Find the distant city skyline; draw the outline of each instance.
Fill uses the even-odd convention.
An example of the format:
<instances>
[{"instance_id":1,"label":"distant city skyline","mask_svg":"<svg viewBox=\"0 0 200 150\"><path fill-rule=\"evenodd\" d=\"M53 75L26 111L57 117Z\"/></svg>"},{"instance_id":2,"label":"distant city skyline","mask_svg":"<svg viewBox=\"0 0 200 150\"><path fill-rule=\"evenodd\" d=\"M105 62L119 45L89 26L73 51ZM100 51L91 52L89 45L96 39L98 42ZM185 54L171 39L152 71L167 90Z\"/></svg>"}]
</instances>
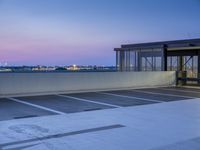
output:
<instances>
[{"instance_id":1,"label":"distant city skyline","mask_svg":"<svg viewBox=\"0 0 200 150\"><path fill-rule=\"evenodd\" d=\"M200 38L200 32L199 28L200 24L199 16L200 12L200 0L155 0L151 1L147 0L27 0L0 0L0 62L5 62L11 65L34 65L61 66L74 64L83 65L115 65L115 54L113 49L120 46L121 44L140 43L156 41L175 40L183 39Z\"/></svg>"}]
</instances>

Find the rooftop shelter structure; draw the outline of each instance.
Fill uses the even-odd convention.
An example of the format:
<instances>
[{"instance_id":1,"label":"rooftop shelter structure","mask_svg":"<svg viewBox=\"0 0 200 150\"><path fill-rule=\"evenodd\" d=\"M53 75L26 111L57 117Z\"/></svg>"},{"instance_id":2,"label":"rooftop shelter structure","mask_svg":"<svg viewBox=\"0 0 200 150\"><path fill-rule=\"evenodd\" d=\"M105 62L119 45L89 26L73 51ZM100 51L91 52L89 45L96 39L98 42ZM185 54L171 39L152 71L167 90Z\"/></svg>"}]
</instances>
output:
<instances>
[{"instance_id":1,"label":"rooftop shelter structure","mask_svg":"<svg viewBox=\"0 0 200 150\"><path fill-rule=\"evenodd\" d=\"M190 81L194 81L199 83L200 75L200 39L186 39L188 40L183 40L167 41L157 42L145 43L135 44L121 45L121 48L115 48L116 54L116 66L118 71L174 71L181 72L181 76L180 74L178 80Z\"/></svg>"},{"instance_id":2,"label":"rooftop shelter structure","mask_svg":"<svg viewBox=\"0 0 200 150\"><path fill-rule=\"evenodd\" d=\"M152 71L148 72L14 72L0 72L0 150L17 150L21 149L32 150L86 150L90 149L95 150L179 150L199 150L200 142L200 124L200 88L184 87L175 87L176 79L176 75L175 71Z\"/></svg>"}]
</instances>

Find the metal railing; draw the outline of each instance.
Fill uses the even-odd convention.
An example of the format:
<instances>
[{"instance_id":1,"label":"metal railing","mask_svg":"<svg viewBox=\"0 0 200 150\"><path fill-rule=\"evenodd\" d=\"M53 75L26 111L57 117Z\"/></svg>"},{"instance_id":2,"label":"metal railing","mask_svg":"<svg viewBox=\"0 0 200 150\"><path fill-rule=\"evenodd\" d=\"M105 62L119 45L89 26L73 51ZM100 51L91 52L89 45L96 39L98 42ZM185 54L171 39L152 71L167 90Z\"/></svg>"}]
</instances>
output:
<instances>
[{"instance_id":1,"label":"metal railing","mask_svg":"<svg viewBox=\"0 0 200 150\"><path fill-rule=\"evenodd\" d=\"M177 85L184 85L193 84L200 85L200 78L196 77L187 77L187 71L178 71L176 72L177 80Z\"/></svg>"}]
</instances>

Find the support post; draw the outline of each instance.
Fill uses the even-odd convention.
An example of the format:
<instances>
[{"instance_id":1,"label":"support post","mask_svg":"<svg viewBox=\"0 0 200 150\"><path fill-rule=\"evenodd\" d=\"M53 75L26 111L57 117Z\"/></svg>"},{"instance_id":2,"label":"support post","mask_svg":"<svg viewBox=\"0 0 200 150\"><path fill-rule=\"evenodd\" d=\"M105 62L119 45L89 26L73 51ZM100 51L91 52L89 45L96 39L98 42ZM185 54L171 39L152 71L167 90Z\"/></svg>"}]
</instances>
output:
<instances>
[{"instance_id":1,"label":"support post","mask_svg":"<svg viewBox=\"0 0 200 150\"><path fill-rule=\"evenodd\" d=\"M142 66L141 68L142 65L141 62L142 64L141 55L141 51L142 50L138 51L137 59L138 63L137 61L138 66L138 70L136 71L143 71L141 70Z\"/></svg>"},{"instance_id":2,"label":"support post","mask_svg":"<svg viewBox=\"0 0 200 150\"><path fill-rule=\"evenodd\" d=\"M184 63L183 65L184 59L183 61L183 56L179 56L179 65L178 69L179 71L183 71L183 67Z\"/></svg>"},{"instance_id":3,"label":"support post","mask_svg":"<svg viewBox=\"0 0 200 150\"><path fill-rule=\"evenodd\" d=\"M162 51L162 71L167 71L167 47L168 46L164 45Z\"/></svg>"},{"instance_id":4,"label":"support post","mask_svg":"<svg viewBox=\"0 0 200 150\"><path fill-rule=\"evenodd\" d=\"M200 50L198 50L198 77L197 75L198 79L198 84L200 84Z\"/></svg>"},{"instance_id":5,"label":"support post","mask_svg":"<svg viewBox=\"0 0 200 150\"><path fill-rule=\"evenodd\" d=\"M120 71L125 71L125 51L120 51Z\"/></svg>"},{"instance_id":6,"label":"support post","mask_svg":"<svg viewBox=\"0 0 200 150\"><path fill-rule=\"evenodd\" d=\"M120 63L119 56L119 51L116 51L116 70L119 71L120 71L120 70L119 61Z\"/></svg>"}]
</instances>

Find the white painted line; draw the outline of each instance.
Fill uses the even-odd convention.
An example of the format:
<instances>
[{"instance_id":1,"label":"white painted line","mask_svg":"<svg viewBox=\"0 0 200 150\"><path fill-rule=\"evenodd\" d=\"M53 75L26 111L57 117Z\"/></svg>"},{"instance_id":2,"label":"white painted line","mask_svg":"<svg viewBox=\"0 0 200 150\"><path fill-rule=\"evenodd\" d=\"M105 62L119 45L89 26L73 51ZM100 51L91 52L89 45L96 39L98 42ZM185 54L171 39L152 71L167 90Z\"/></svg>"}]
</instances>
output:
<instances>
[{"instance_id":1,"label":"white painted line","mask_svg":"<svg viewBox=\"0 0 200 150\"><path fill-rule=\"evenodd\" d=\"M121 108L121 106L111 104L100 102L93 101L81 98L78 98L73 96L61 95L58 94L57 96L68 98L77 100L86 102L98 104L112 107Z\"/></svg>"},{"instance_id":2,"label":"white painted line","mask_svg":"<svg viewBox=\"0 0 200 150\"><path fill-rule=\"evenodd\" d=\"M136 99L145 101L158 102L164 102L162 101L157 100L142 98L133 96L129 96L118 94L109 93L105 92L99 92L99 93L107 95L121 97L125 98Z\"/></svg>"},{"instance_id":3,"label":"white painted line","mask_svg":"<svg viewBox=\"0 0 200 150\"><path fill-rule=\"evenodd\" d=\"M185 98L194 99L198 97L183 96L181 95L171 94L161 93L157 92L153 92L140 90L130 90L133 91L142 93L151 94L157 95L170 96L178 97Z\"/></svg>"},{"instance_id":4,"label":"white painted line","mask_svg":"<svg viewBox=\"0 0 200 150\"><path fill-rule=\"evenodd\" d=\"M191 93L195 93L200 94L200 92L188 90L186 89L175 89L177 88L172 89L164 88L160 88L160 89L172 91L185 92Z\"/></svg>"},{"instance_id":5,"label":"white painted line","mask_svg":"<svg viewBox=\"0 0 200 150\"><path fill-rule=\"evenodd\" d=\"M34 104L27 102L14 98L7 98L7 99L20 103L34 107L48 111L58 114L63 115L67 114L66 113L54 110L49 108Z\"/></svg>"}]
</instances>

